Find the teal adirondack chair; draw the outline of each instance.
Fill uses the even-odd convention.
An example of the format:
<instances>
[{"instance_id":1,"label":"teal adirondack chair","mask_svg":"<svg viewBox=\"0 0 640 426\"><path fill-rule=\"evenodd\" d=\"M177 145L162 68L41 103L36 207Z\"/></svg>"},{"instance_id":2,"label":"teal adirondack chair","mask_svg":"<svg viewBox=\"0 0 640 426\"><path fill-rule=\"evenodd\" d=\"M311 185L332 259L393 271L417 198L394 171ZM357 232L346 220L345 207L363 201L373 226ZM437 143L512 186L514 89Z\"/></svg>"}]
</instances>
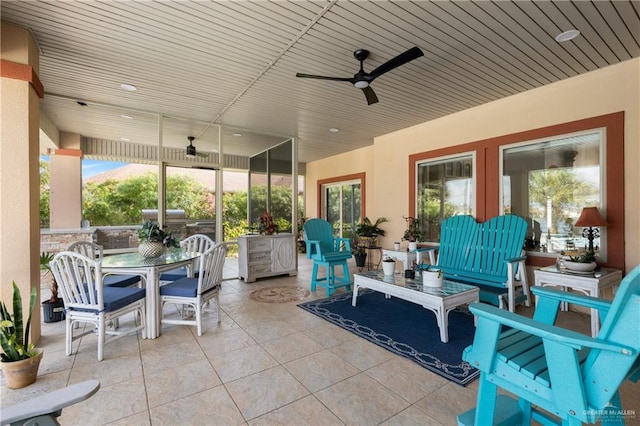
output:
<instances>
[{"instance_id":1,"label":"teal adirondack chair","mask_svg":"<svg viewBox=\"0 0 640 426\"><path fill-rule=\"evenodd\" d=\"M327 297L331 295L336 288L344 287L350 292L352 282L350 278L347 261L352 257L351 253L350 240L347 238L337 238L333 237L332 228L331 224L324 219L308 219L303 226L305 237L307 259L313 259L313 264L311 290L315 292L317 284L326 288ZM319 267L324 267L326 272L324 277L318 277ZM342 267L342 276L336 275L335 267Z\"/></svg>"},{"instance_id":2,"label":"teal adirondack chair","mask_svg":"<svg viewBox=\"0 0 640 426\"><path fill-rule=\"evenodd\" d=\"M475 285L480 288L480 301L508 308L514 312L516 304L524 303L529 306L529 293L525 270L525 258L522 254L522 248L528 225L524 219L516 215L504 215L495 217L483 223L478 223L471 215L457 215L446 219L442 222L438 257L435 265L431 265L443 270L445 279ZM420 251L432 252L435 248L425 248ZM429 254L432 263L433 255Z\"/></svg>"},{"instance_id":3,"label":"teal adirondack chair","mask_svg":"<svg viewBox=\"0 0 640 426\"><path fill-rule=\"evenodd\" d=\"M462 358L481 371L476 408L458 416L458 425L529 424L533 420L543 424L579 425L583 423L624 424L627 414L621 405L618 389L622 382L627 379L637 382L640 376L640 265L624 278L614 299L611 301L534 286L533 293L539 297L533 319L525 317L484 304L472 304L470 310L479 317L473 345L465 349ZM599 310L602 326L596 338L552 325L563 301ZM506 395L496 395L499 387L517 396L517 401ZM509 330L502 332L502 326L509 326Z\"/></svg>"}]
</instances>

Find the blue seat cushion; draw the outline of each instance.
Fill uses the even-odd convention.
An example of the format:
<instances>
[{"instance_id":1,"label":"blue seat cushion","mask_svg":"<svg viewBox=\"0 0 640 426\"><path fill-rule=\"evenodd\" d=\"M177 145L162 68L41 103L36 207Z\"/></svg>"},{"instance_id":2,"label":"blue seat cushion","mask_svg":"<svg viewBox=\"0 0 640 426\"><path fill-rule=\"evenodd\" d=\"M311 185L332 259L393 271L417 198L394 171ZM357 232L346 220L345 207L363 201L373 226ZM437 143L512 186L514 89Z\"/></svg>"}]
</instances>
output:
<instances>
[{"instance_id":1,"label":"blue seat cushion","mask_svg":"<svg viewBox=\"0 0 640 426\"><path fill-rule=\"evenodd\" d=\"M140 282L140 277L136 275L108 275L103 278L103 282L104 286L117 287L130 287L135 285Z\"/></svg>"},{"instance_id":2,"label":"blue seat cushion","mask_svg":"<svg viewBox=\"0 0 640 426\"><path fill-rule=\"evenodd\" d=\"M124 307L134 302L144 298L146 294L146 290L143 288L136 288L130 287L126 288L114 287L107 287L103 287L104 307L104 311L107 312L115 311ZM75 308L73 309L86 312L91 312L96 310L89 309Z\"/></svg>"},{"instance_id":3,"label":"blue seat cushion","mask_svg":"<svg viewBox=\"0 0 640 426\"><path fill-rule=\"evenodd\" d=\"M160 287L160 295L171 296L194 298L197 296L198 284L198 278L191 278L187 277L167 284ZM206 291L208 292L214 290L218 288L218 285Z\"/></svg>"},{"instance_id":4,"label":"blue seat cushion","mask_svg":"<svg viewBox=\"0 0 640 426\"><path fill-rule=\"evenodd\" d=\"M165 272L160 275L160 281L175 281L179 280L183 278L187 278L187 270L185 266L180 268L176 268ZM199 271L196 271L194 274L195 278L199 276Z\"/></svg>"},{"instance_id":5,"label":"blue seat cushion","mask_svg":"<svg viewBox=\"0 0 640 426\"><path fill-rule=\"evenodd\" d=\"M160 287L160 294L161 296L165 295L169 296L188 297L195 298L197 294L198 284L198 278L188 278L182 278Z\"/></svg>"}]
</instances>

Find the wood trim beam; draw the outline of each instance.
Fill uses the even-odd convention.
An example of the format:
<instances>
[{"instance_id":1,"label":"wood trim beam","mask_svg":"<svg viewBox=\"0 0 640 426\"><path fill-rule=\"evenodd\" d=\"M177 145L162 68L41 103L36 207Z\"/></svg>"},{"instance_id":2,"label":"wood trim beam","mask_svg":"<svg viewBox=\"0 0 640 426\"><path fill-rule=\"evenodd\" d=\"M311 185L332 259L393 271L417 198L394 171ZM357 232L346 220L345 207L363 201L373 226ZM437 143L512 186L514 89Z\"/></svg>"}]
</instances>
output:
<instances>
[{"instance_id":1,"label":"wood trim beam","mask_svg":"<svg viewBox=\"0 0 640 426\"><path fill-rule=\"evenodd\" d=\"M4 77L28 82L33 88L41 100L44 96L44 87L33 67L30 65L18 63L2 59L0 59L0 77Z\"/></svg>"}]
</instances>

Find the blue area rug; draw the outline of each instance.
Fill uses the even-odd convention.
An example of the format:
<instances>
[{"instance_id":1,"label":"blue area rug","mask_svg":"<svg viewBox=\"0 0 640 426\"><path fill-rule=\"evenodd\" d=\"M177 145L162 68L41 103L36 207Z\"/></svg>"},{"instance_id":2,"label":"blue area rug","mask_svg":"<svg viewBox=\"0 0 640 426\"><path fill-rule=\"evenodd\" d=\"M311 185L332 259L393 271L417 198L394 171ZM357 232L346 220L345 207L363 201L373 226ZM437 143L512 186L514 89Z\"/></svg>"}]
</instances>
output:
<instances>
[{"instance_id":1,"label":"blue area rug","mask_svg":"<svg viewBox=\"0 0 640 426\"><path fill-rule=\"evenodd\" d=\"M466 310L457 309L449 313L449 343L442 343L434 313L415 304L397 298L385 299L384 294L363 289L358 297L356 308L351 306L352 293L345 294L299 304L299 307L396 354L407 358L427 369L445 378L462 386L466 386L478 377L480 372L461 359L463 349L472 343L475 331L473 316Z\"/></svg>"}]
</instances>

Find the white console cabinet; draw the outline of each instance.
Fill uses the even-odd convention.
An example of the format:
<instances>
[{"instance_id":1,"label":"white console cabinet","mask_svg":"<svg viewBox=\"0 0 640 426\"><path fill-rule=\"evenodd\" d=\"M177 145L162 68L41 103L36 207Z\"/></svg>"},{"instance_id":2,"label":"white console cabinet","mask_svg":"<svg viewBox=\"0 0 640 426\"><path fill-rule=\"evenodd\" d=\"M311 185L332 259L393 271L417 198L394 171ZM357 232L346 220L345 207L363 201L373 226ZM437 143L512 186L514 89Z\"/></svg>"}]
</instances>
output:
<instances>
[{"instance_id":1,"label":"white console cabinet","mask_svg":"<svg viewBox=\"0 0 640 426\"><path fill-rule=\"evenodd\" d=\"M289 233L269 235L246 235L238 237L238 244L239 250L238 257L240 278L244 279L247 282L254 282L257 278L288 274L291 276L297 275L297 254L296 239L294 235Z\"/></svg>"}]
</instances>

